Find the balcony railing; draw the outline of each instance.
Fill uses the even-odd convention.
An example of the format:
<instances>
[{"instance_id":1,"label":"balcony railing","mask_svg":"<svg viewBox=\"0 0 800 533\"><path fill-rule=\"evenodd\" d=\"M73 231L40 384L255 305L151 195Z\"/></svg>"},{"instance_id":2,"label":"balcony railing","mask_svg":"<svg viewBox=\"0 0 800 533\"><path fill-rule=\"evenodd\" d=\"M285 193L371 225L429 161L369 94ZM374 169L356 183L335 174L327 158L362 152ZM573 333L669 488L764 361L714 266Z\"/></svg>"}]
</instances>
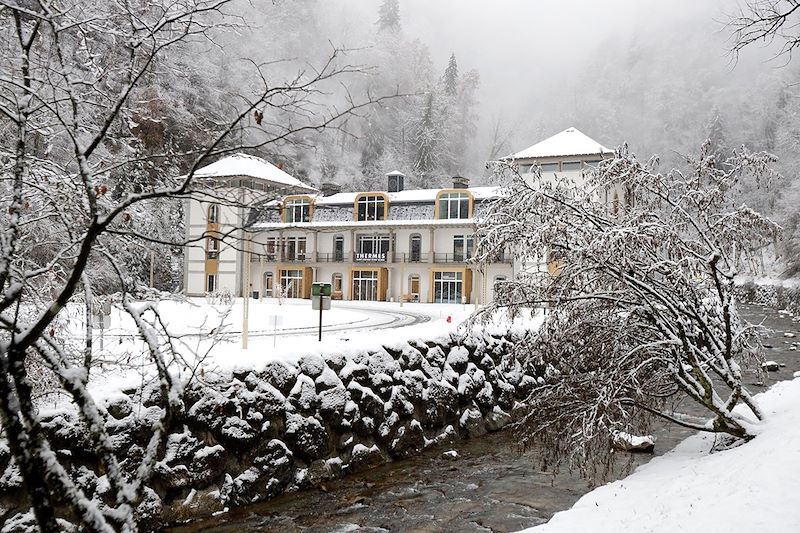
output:
<instances>
[{"instance_id":1,"label":"balcony railing","mask_svg":"<svg viewBox=\"0 0 800 533\"><path fill-rule=\"evenodd\" d=\"M287 255L281 258L280 254L251 254L251 262L278 263L282 262L289 263L318 262L323 263L387 263L391 252L373 253L342 253L338 252L328 253L317 253L307 252L303 254L298 254L292 257ZM393 263L429 263L430 253L395 253L391 255ZM433 253L433 262L440 264L466 264L469 258L466 254L442 253ZM497 263L510 264L512 260L512 255L503 253L493 258L489 263Z\"/></svg>"},{"instance_id":2,"label":"balcony railing","mask_svg":"<svg viewBox=\"0 0 800 533\"><path fill-rule=\"evenodd\" d=\"M413 253L394 253L394 262L413 263L423 263L428 262L428 254L415 252Z\"/></svg>"},{"instance_id":3,"label":"balcony railing","mask_svg":"<svg viewBox=\"0 0 800 533\"><path fill-rule=\"evenodd\" d=\"M470 258L467 254L461 253L456 254L452 253L434 253L434 262L437 263L451 264L456 263L464 263Z\"/></svg>"},{"instance_id":4,"label":"balcony railing","mask_svg":"<svg viewBox=\"0 0 800 533\"><path fill-rule=\"evenodd\" d=\"M266 263L275 263L279 262L292 263L310 262L313 258L313 254L307 252L304 254L297 254L293 256L288 255L281 257L277 254L259 254L253 253L250 255L251 263L258 263L262 261Z\"/></svg>"},{"instance_id":5,"label":"balcony railing","mask_svg":"<svg viewBox=\"0 0 800 533\"><path fill-rule=\"evenodd\" d=\"M316 261L320 262L350 262L350 254L342 252L334 252L332 253L318 253Z\"/></svg>"},{"instance_id":6,"label":"balcony railing","mask_svg":"<svg viewBox=\"0 0 800 533\"><path fill-rule=\"evenodd\" d=\"M278 258L278 254L263 254L251 253L250 256L251 262L276 262Z\"/></svg>"}]
</instances>

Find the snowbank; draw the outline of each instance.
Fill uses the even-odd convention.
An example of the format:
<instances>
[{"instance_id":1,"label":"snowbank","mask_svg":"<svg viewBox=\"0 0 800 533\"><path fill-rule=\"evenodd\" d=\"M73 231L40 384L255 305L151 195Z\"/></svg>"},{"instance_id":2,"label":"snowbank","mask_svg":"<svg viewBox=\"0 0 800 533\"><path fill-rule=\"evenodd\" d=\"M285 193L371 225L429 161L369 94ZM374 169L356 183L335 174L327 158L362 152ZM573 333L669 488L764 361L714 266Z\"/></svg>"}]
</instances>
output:
<instances>
[{"instance_id":1,"label":"snowbank","mask_svg":"<svg viewBox=\"0 0 800 533\"><path fill-rule=\"evenodd\" d=\"M736 448L712 454L708 453L715 438L711 435L696 435L687 439L668 454L654 459L626 478L601 487L583 496L571 509L557 514L546 524L525 530L529 533L561 533L581 531L617 533L621 531L701 533L727 532L785 532L800 531L800 513L796 508L797 495L800 490L800 379L779 383L759 396L760 404L768 415L763 431L755 440Z\"/></svg>"}]
</instances>

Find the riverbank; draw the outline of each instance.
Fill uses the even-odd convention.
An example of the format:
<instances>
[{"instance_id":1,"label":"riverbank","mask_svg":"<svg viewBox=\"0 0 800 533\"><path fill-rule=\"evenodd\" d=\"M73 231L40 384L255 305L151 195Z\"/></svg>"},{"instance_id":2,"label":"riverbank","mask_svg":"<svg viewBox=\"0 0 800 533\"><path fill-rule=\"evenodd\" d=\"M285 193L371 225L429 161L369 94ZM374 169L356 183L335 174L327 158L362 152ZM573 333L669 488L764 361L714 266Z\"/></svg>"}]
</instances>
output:
<instances>
[{"instance_id":1,"label":"riverbank","mask_svg":"<svg viewBox=\"0 0 800 533\"><path fill-rule=\"evenodd\" d=\"M640 467L630 476L598 488L582 497L571 509L555 514L547 524L527 529L521 533L567 533L582 531L617 533L621 531L680 533L726 533L763 531L773 533L800 531L800 514L796 509L796 496L800 490L800 378L791 379L800 368L797 355L800 333L798 319L787 313L773 313L764 320L764 325L774 330L765 342L766 358L782 365L777 372L768 374L770 389L757 396L760 405L768 417L758 438L737 448L711 454L714 435L700 434L690 436L673 450ZM742 310L750 321L757 322L760 306L748 305Z\"/></svg>"},{"instance_id":2,"label":"riverbank","mask_svg":"<svg viewBox=\"0 0 800 533\"><path fill-rule=\"evenodd\" d=\"M762 432L751 442L733 449L709 453L715 436L706 434L691 436L669 453L642 466L632 475L599 488L585 495L570 510L558 513L545 525L528 529L523 533L563 533L579 531L591 531L595 533L617 533L621 531L702 533L725 532L791 532L800 530L800 517L796 505L797 495L800 491L800 378L779 383L757 397L767 416Z\"/></svg>"},{"instance_id":3,"label":"riverbank","mask_svg":"<svg viewBox=\"0 0 800 533\"><path fill-rule=\"evenodd\" d=\"M449 448L431 449L415 457L385 465L325 484L319 488L287 494L271 501L243 507L215 517L167 530L171 533L230 533L242 531L319 533L334 531L409 531L510 532L545 523L556 513L570 507L590 489L580 477L563 471L557 475L539 470L536 449L521 453L509 431L501 431L481 438L457 442L458 459L452 460L442 456ZM784 332L799 326L789 316L758 306L742 306L747 319L756 322L763 321L776 332L768 341L767 358L786 365L768 375L764 386L791 378L794 371L800 369L799 352L790 350L792 339L783 337ZM693 431L672 425L664 425L656 430L656 456L666 453L692 435ZM648 455L634 455L635 466L644 464L653 457Z\"/></svg>"}]
</instances>

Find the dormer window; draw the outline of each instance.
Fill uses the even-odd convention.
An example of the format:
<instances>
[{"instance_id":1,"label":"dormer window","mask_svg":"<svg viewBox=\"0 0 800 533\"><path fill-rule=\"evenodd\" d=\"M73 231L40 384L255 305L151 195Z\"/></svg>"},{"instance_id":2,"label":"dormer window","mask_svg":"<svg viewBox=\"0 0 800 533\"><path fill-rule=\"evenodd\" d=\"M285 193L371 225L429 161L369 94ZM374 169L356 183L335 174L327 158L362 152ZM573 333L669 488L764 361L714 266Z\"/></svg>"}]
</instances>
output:
<instances>
[{"instance_id":1,"label":"dormer window","mask_svg":"<svg viewBox=\"0 0 800 533\"><path fill-rule=\"evenodd\" d=\"M436 202L437 205L436 210L438 219L467 219L471 217L472 211L472 195L466 191L443 191L438 194Z\"/></svg>"},{"instance_id":2,"label":"dormer window","mask_svg":"<svg viewBox=\"0 0 800 533\"><path fill-rule=\"evenodd\" d=\"M219 219L219 204L212 204L208 207L207 218L207 224L213 224L218 223Z\"/></svg>"},{"instance_id":3,"label":"dormer window","mask_svg":"<svg viewBox=\"0 0 800 533\"><path fill-rule=\"evenodd\" d=\"M386 220L388 214L387 197L383 194L368 193L357 196L355 204L356 221L369 221Z\"/></svg>"},{"instance_id":4,"label":"dormer window","mask_svg":"<svg viewBox=\"0 0 800 533\"><path fill-rule=\"evenodd\" d=\"M300 196L298 197L289 197L284 200L284 223L291 223L308 222L311 220L312 208L312 202L310 197L304 196Z\"/></svg>"}]
</instances>

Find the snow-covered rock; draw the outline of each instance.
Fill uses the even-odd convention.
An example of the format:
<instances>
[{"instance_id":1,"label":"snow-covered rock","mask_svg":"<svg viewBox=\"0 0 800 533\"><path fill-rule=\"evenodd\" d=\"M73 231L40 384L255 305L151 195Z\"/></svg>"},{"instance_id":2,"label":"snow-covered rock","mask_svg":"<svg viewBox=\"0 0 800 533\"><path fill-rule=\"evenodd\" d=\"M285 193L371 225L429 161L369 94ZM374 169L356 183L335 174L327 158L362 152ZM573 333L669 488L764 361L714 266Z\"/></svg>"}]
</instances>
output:
<instances>
[{"instance_id":1,"label":"snow-covered rock","mask_svg":"<svg viewBox=\"0 0 800 533\"><path fill-rule=\"evenodd\" d=\"M482 436L487 432L485 422L483 416L475 406L464 411L460 418L459 423L460 428L471 438Z\"/></svg>"},{"instance_id":2,"label":"snow-covered rock","mask_svg":"<svg viewBox=\"0 0 800 533\"><path fill-rule=\"evenodd\" d=\"M656 438L652 435L642 436L633 435L629 433L620 431L615 433L613 437L613 444L614 448L622 451L648 453L652 453L654 450Z\"/></svg>"},{"instance_id":3,"label":"snow-covered rock","mask_svg":"<svg viewBox=\"0 0 800 533\"><path fill-rule=\"evenodd\" d=\"M286 443L302 458L312 459L317 459L325 457L329 451L328 440L328 433L319 420L313 417L307 417L298 414L288 413L286 421L286 430L285 435Z\"/></svg>"}]
</instances>

